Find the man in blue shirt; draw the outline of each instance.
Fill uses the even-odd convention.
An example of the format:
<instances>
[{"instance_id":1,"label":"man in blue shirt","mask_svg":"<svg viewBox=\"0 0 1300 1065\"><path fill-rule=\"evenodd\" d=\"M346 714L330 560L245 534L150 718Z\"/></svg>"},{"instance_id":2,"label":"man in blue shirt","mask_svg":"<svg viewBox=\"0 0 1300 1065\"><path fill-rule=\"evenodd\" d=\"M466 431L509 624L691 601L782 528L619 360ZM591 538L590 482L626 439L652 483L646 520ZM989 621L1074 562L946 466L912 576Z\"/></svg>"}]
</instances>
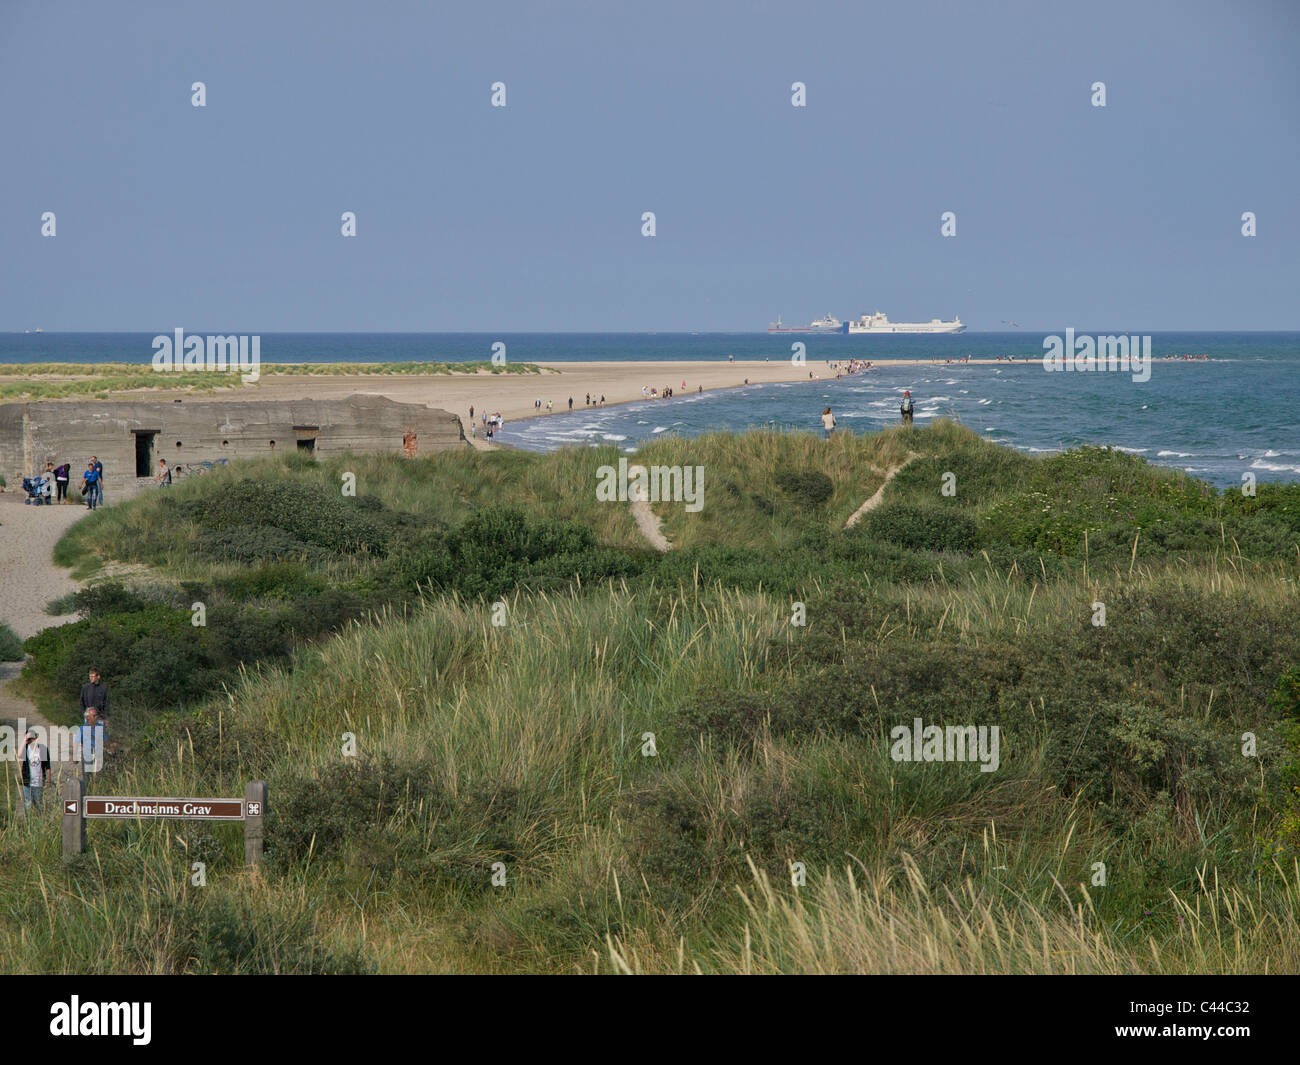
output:
<instances>
[{"instance_id":1,"label":"man in blue shirt","mask_svg":"<svg viewBox=\"0 0 1300 1065\"><path fill-rule=\"evenodd\" d=\"M96 508L99 476L92 463L88 465L83 477L82 491L88 508L92 510Z\"/></svg>"},{"instance_id":2,"label":"man in blue shirt","mask_svg":"<svg viewBox=\"0 0 1300 1065\"><path fill-rule=\"evenodd\" d=\"M96 456L92 456L91 461L91 467L95 470L97 477L95 484L96 506L103 504L104 498L103 488L104 486L104 475L103 466Z\"/></svg>"}]
</instances>

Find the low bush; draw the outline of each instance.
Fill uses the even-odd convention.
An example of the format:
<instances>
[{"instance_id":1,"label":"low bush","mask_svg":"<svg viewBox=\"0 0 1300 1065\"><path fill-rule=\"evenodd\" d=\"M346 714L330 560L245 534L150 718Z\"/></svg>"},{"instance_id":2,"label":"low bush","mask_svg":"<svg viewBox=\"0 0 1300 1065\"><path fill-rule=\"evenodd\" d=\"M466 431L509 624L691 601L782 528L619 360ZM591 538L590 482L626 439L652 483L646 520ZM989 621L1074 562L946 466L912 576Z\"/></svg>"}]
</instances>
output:
<instances>
[{"instance_id":1,"label":"low bush","mask_svg":"<svg viewBox=\"0 0 1300 1065\"><path fill-rule=\"evenodd\" d=\"M803 510L816 510L822 507L830 498L834 490L834 484L830 477L819 471L779 471L776 476L776 483L790 498L792 503Z\"/></svg>"},{"instance_id":2,"label":"low bush","mask_svg":"<svg viewBox=\"0 0 1300 1065\"><path fill-rule=\"evenodd\" d=\"M974 551L979 543L979 528L973 517L953 507L934 504L893 503L878 508L870 513L862 523L865 527L864 532L870 537L916 551L948 552L961 554Z\"/></svg>"},{"instance_id":3,"label":"low bush","mask_svg":"<svg viewBox=\"0 0 1300 1065\"><path fill-rule=\"evenodd\" d=\"M24 657L23 642L9 625L5 623L0 623L0 662L8 662L21 661Z\"/></svg>"}]
</instances>

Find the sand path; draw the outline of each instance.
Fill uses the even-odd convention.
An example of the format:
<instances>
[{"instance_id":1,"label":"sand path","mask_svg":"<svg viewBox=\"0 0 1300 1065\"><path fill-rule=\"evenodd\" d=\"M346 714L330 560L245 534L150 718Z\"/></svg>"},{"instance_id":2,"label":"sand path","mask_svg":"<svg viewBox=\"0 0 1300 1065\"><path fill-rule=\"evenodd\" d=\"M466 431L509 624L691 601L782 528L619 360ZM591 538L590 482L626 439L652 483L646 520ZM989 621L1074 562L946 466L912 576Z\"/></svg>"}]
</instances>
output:
<instances>
[{"instance_id":1,"label":"sand path","mask_svg":"<svg viewBox=\"0 0 1300 1065\"><path fill-rule=\"evenodd\" d=\"M664 552L672 549L672 545L662 532L661 519L654 513L645 497L644 485L639 481L631 485L629 492L629 509L641 533L656 550ZM628 471L630 476L637 470L644 470L644 467L631 466Z\"/></svg>"},{"instance_id":2,"label":"sand path","mask_svg":"<svg viewBox=\"0 0 1300 1065\"><path fill-rule=\"evenodd\" d=\"M868 513L877 508L882 502L884 493L889 483L902 469L919 456L915 454L910 454L903 462L887 470L884 480L875 493L862 504L846 521L845 528L852 527Z\"/></svg>"},{"instance_id":3,"label":"sand path","mask_svg":"<svg viewBox=\"0 0 1300 1065\"><path fill-rule=\"evenodd\" d=\"M45 628L76 619L76 615L52 616L44 611L47 602L77 589L68 572L52 562L53 546L70 526L89 512L81 505L26 506L18 493L0 493L0 620L8 623L21 638L27 638ZM32 703L13 692L10 684L22 670L22 662L0 663L0 720L14 721L25 727L49 728L52 724ZM71 761L52 763L53 783L46 788L44 800L48 816L51 806L57 814L60 782L73 772ZM14 764L13 792L16 817L24 816L18 789L17 768Z\"/></svg>"},{"instance_id":4,"label":"sand path","mask_svg":"<svg viewBox=\"0 0 1300 1065\"><path fill-rule=\"evenodd\" d=\"M53 617L45 613L45 606L51 600L76 590L78 586L66 570L54 565L52 555L54 546L72 524L89 513L83 505L69 504L36 507L24 505L20 493L0 493L0 621L6 622L24 639L49 626L75 620L75 616Z\"/></svg>"}]
</instances>

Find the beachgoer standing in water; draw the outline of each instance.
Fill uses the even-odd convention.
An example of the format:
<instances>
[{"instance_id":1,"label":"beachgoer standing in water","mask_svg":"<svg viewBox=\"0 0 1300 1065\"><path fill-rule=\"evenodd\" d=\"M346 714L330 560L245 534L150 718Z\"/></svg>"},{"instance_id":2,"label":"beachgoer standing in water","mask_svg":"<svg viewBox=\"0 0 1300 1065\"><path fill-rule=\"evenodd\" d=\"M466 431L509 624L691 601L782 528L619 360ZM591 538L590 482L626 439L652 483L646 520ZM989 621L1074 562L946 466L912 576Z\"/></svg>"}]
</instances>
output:
<instances>
[{"instance_id":1,"label":"beachgoer standing in water","mask_svg":"<svg viewBox=\"0 0 1300 1065\"><path fill-rule=\"evenodd\" d=\"M911 426L913 423L914 406L910 391L906 389L900 406L903 427Z\"/></svg>"},{"instance_id":2,"label":"beachgoer standing in water","mask_svg":"<svg viewBox=\"0 0 1300 1065\"><path fill-rule=\"evenodd\" d=\"M824 428L825 439L829 440L836 426L836 420L829 406L823 411L822 420Z\"/></svg>"}]
</instances>

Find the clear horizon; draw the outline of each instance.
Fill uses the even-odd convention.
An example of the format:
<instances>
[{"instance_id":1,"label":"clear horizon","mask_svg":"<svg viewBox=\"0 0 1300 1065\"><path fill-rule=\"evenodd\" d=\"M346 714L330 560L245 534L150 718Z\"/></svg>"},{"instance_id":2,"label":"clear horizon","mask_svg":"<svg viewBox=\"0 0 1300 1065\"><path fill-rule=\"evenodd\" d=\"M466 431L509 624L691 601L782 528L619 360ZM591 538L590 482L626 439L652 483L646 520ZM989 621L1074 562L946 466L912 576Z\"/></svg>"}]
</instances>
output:
<instances>
[{"instance_id":1,"label":"clear horizon","mask_svg":"<svg viewBox=\"0 0 1300 1065\"><path fill-rule=\"evenodd\" d=\"M604 9L581 3L369 7L351 0L274 7L236 0L216 10L145 0L126 11L78 0L12 0L0 13L0 136L12 152L0 175L0 331L153 333L181 321L217 322L224 333L763 333L769 320L804 325L829 310L844 319L879 308L899 322L960 316L971 333L1058 332L1079 321L1162 321L1123 332L1300 332L1299 96L1295 78L1300 6L1286 0L1063 4L1008 0L987 8L926 1L899 7L819 2L787 7L668 0ZM356 237L340 234L344 211L356 212ZM956 236L941 236L943 212L955 212ZM805 85L806 107L792 107L794 82ZM655 212L656 235L641 235L645 211ZM1242 235L1243 212L1255 214L1256 236ZM193 83L204 83L205 107L192 107ZM1093 106L1094 82L1105 83L1106 107ZM42 236L44 212L55 213L56 235ZM491 106L496 82L505 84L506 107Z\"/></svg>"}]
</instances>

